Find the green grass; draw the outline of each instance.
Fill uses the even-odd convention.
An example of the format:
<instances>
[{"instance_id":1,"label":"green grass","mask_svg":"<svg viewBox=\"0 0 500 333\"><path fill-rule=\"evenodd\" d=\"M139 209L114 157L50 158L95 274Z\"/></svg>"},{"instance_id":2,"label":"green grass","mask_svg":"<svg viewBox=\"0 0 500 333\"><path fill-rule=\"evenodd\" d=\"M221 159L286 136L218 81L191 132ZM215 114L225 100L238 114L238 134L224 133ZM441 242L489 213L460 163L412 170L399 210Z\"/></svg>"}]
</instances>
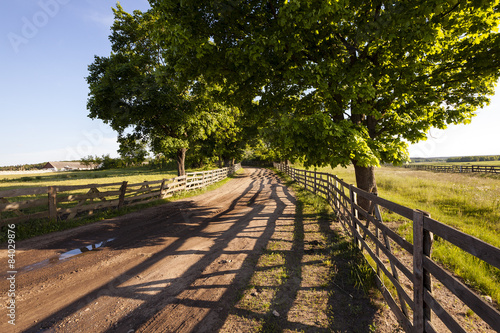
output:
<instances>
[{"instance_id":1,"label":"green grass","mask_svg":"<svg viewBox=\"0 0 500 333\"><path fill-rule=\"evenodd\" d=\"M32 188L52 186L67 186L97 184L120 183L127 180L129 185L146 181L160 180L164 178L174 178L177 174L175 170L154 170L147 167L138 167L136 168L129 168L105 170L83 171L48 173L24 175L5 175L0 181L0 191L24 188ZM28 195L6 198L10 202L15 202L47 198L46 194ZM48 210L47 204L41 206L23 209L21 213L28 214L32 214ZM68 192L58 193L58 199L68 195L85 194L89 189L83 189ZM9 211L0 213L0 219L6 219L16 217L16 212ZM77 205L78 201L58 203L58 208L70 208ZM112 187L107 187L104 191L119 191L120 185ZM106 198L109 200L117 199L118 196Z\"/></svg>"},{"instance_id":2,"label":"green grass","mask_svg":"<svg viewBox=\"0 0 500 333\"><path fill-rule=\"evenodd\" d=\"M409 163L412 165L436 165L434 166L441 165L445 166L456 165L465 165L463 166L470 165L493 166L500 166L500 161L483 161L463 162L444 162L440 161L442 162L427 162Z\"/></svg>"},{"instance_id":3,"label":"green grass","mask_svg":"<svg viewBox=\"0 0 500 333\"><path fill-rule=\"evenodd\" d=\"M429 212L433 218L447 225L451 226L500 248L500 175L488 174L464 174L438 173L391 167L382 167L375 170L379 196L410 208L423 210ZM438 238L435 242L433 248L433 258L439 261L465 280L470 285L491 296L496 302L500 302L500 270L492 267L469 254ZM352 184L356 184L353 166L345 168L322 168L317 171L329 172ZM412 237L411 223L403 223L404 219L394 214L386 214L382 216L385 221L402 221L400 231L405 238L411 241Z\"/></svg>"},{"instance_id":4,"label":"green grass","mask_svg":"<svg viewBox=\"0 0 500 333\"><path fill-rule=\"evenodd\" d=\"M46 173L23 175L4 175L0 180L0 191L18 188L52 186L96 184L112 183L126 181L130 183L138 183L148 181L159 180L163 178L173 178L177 176L176 170L156 170L145 167L139 167L135 168L116 169L106 170L84 171L61 172L55 173Z\"/></svg>"},{"instance_id":5,"label":"green grass","mask_svg":"<svg viewBox=\"0 0 500 333\"><path fill-rule=\"evenodd\" d=\"M68 230L75 227L92 223L106 219L127 214L128 213L163 204L173 201L197 195L217 188L229 181L233 177L229 177L208 187L187 192L181 192L168 199L160 199L149 203L141 204L131 207L125 207L119 210L113 209L102 211L90 216L73 220L57 221L46 219L40 219L32 220L16 224L16 240L22 240L56 231ZM126 181L133 183L137 183L145 181L159 180L165 178L174 178L177 174L176 170L168 171L151 170L146 168L131 168L129 169L123 169L99 171L85 171L69 172L61 174L49 174L46 179L35 179L39 176L34 175L35 181L30 180L29 183L37 183L42 185L34 185L28 187L33 187L53 185L84 185L92 183L99 184ZM0 244L5 243L7 238L6 226L2 226L0 233ZM23 176L12 176L10 184L18 184ZM46 210L46 206L38 208L38 210ZM0 182L0 190L5 189L1 187L4 182ZM188 170L189 173L194 170Z\"/></svg>"},{"instance_id":6,"label":"green grass","mask_svg":"<svg viewBox=\"0 0 500 333\"><path fill-rule=\"evenodd\" d=\"M274 231L267 244L252 260L255 264L254 271L241 291L232 309L231 318L238 323L251 323L252 328L245 326L245 332L297 332L301 326L311 332L314 328L319 332L365 332L373 323L373 317L360 318L360 314L374 312L375 307L369 297L376 295L373 269L369 268L360 251L354 246L353 242L330 228L330 223L335 219L332 210L325 199L301 188L287 176L278 172L287 187L291 188L296 199L294 219L279 219L274 222ZM273 315L275 310L280 316Z\"/></svg>"}]
</instances>

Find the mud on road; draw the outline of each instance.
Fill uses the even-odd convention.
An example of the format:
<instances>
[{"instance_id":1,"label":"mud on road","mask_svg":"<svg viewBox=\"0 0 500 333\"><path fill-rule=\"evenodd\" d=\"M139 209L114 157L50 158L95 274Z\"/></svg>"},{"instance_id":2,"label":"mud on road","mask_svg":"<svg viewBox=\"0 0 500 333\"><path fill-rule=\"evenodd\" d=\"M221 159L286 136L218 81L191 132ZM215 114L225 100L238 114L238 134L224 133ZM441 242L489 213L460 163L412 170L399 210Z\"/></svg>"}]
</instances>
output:
<instances>
[{"instance_id":1,"label":"mud on road","mask_svg":"<svg viewBox=\"0 0 500 333\"><path fill-rule=\"evenodd\" d=\"M293 225L295 210L295 197L271 171L263 169L246 169L243 173L216 190L194 197L173 202L93 224L18 242L16 257L16 326L9 325L4 315L0 324L0 332L215 332L224 327L232 307L255 269L255 260L270 240L277 220ZM0 283L0 291L8 290L8 281L3 277ZM1 304L8 304L7 293L1 292ZM7 262L7 251L2 251L0 262Z\"/></svg>"}]
</instances>

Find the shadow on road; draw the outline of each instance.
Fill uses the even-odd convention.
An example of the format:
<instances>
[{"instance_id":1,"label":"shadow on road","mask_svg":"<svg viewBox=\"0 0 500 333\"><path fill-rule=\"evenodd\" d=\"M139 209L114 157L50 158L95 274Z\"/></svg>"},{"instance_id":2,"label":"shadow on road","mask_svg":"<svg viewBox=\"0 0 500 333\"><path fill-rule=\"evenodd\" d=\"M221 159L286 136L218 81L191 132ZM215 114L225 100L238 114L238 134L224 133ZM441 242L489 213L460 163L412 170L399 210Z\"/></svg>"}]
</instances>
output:
<instances>
[{"instance_id":1,"label":"shadow on road","mask_svg":"<svg viewBox=\"0 0 500 333\"><path fill-rule=\"evenodd\" d=\"M339 304L347 308L350 300L356 307L356 311L363 311L365 317L372 317L375 310L353 300L354 289L340 291L330 284L313 287L304 284L310 265L317 264L316 255L325 254L335 263L330 246L311 251L311 241L306 219L294 196L275 174L265 169L247 169L247 176L238 176L248 180L223 210L198 205L195 200L181 204L174 203L121 217L122 221L93 240L90 235L74 240L75 247L86 242L115 237L108 247L111 251L141 249L165 245L165 239L175 239L165 246L135 266L121 273L109 282L89 291L65 307L30 327L27 332L51 331L67 318L83 311L99 300L114 303L125 300L135 300L134 307L124 315L112 319L113 323L95 330L90 328L90 322L78 325L89 325L88 331L117 332L190 332L243 331L255 323L260 331L280 331L284 329L312 332L330 332L331 326L346 332L349 326L339 325L335 315L326 311L326 321L301 320L297 312L297 300L310 291L326 295L324 304L340 311ZM269 295L267 309L255 311L240 305L245 295L257 287L261 295ZM278 283L256 285L255 272L263 272L278 268L285 273ZM166 277L145 281L137 279L162 264ZM319 232L328 243L334 239L328 221L321 221ZM262 267L262 255L276 255L283 259L279 263ZM178 274L169 274L169 265L178 270ZM245 320L250 326L241 326L241 320ZM332 276L332 269L328 268L328 276ZM342 266L343 259L339 259L338 266ZM284 248L276 247L280 241ZM114 274L103 270L102 274ZM225 185L230 190L231 182ZM344 312L346 316L355 312ZM221 196L220 201L228 197Z\"/></svg>"}]
</instances>

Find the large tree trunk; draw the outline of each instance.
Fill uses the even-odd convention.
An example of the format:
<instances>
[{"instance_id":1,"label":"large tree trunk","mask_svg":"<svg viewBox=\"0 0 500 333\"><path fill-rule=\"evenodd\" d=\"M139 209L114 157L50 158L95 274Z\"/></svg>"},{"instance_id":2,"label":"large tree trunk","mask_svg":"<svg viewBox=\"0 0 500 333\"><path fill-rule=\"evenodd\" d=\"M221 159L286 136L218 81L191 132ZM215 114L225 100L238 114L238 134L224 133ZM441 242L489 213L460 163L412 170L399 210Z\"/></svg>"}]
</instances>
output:
<instances>
[{"instance_id":1,"label":"large tree trunk","mask_svg":"<svg viewBox=\"0 0 500 333\"><path fill-rule=\"evenodd\" d=\"M373 166L369 167L364 167L357 165L356 161L353 161L355 171L356 183L358 188L370 193L378 194L377 186L375 181L374 168ZM368 210L370 202L367 200L358 196L358 205L364 209Z\"/></svg>"},{"instance_id":2,"label":"large tree trunk","mask_svg":"<svg viewBox=\"0 0 500 333\"><path fill-rule=\"evenodd\" d=\"M176 159L177 162L178 176L184 176L185 174L185 157L187 149L185 148L179 148L177 152Z\"/></svg>"}]
</instances>

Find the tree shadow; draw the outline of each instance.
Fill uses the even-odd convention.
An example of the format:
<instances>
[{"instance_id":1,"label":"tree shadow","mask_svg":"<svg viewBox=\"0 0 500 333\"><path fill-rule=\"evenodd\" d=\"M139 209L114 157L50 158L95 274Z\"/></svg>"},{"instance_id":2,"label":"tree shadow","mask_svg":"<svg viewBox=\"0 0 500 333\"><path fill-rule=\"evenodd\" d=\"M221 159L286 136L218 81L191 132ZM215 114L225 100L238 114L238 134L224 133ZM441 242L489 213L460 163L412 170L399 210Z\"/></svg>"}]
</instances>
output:
<instances>
[{"instance_id":1,"label":"tree shadow","mask_svg":"<svg viewBox=\"0 0 500 333\"><path fill-rule=\"evenodd\" d=\"M328 328L289 319L294 303L300 293L315 289L302 286L303 276L315 261L305 261L304 256L315 252L327 255L340 268L346 259L339 252L333 253L338 240L330 227L330 221L320 220L320 231L328 240L328 246L315 250L304 239L304 218L310 218L302 213L302 205L282 183L276 175L265 169L255 169L250 176L250 183L225 211L217 212L213 208L199 207L192 201L185 205L170 204L168 208L152 210L143 214L151 219L138 224L136 219L141 216L141 211L117 219L119 223L97 237L93 234L84 235L72 241L77 246L115 235L135 233L134 242L121 241L119 236L108 245L111 250L152 247L164 244L164 237L177 237L169 245L104 284L77 298L67 306L30 327L26 332L42 332L50 329L66 318L80 312L101 297L109 297L117 301L125 299L137 300L141 302L124 317L118 319L104 332L156 332L176 331L191 332L213 332L221 330L231 314L258 320L261 324L261 331L279 332L286 328L309 332L329 332L333 328L338 331L349 332L351 328L360 328L347 323L358 319L352 317L356 313L344 311L339 304L347 308L352 304L358 309L357 299L361 295L359 290L351 284L340 283L338 279L341 275L332 274L334 280L330 284L316 288L329 293L328 304L338 311L330 315ZM273 289L273 294L268 312L250 311L235 307L245 289L251 284L252 274L259 270L276 268L278 266L288 272L288 276L281 285L260 286L264 289ZM194 258L188 268L178 276L161 278L151 281L137 281L137 277L154 266L175 258ZM276 226L293 229L293 238L286 242L290 247L284 250L272 250L284 258L283 264L263 268L256 265L271 241L280 240ZM189 241L197 238L212 239L212 245L205 249L188 248ZM372 318L375 310L365 306L366 302L361 302L361 310L366 318ZM224 229L213 231L208 228L216 224L228 226ZM246 247L234 247L235 243L248 242ZM369 331L368 322L361 325L363 331ZM297 207L294 214L288 211L293 204ZM273 309L278 309L279 317L273 314Z\"/></svg>"},{"instance_id":2,"label":"tree shadow","mask_svg":"<svg viewBox=\"0 0 500 333\"><path fill-rule=\"evenodd\" d=\"M201 271L224 253L225 246L230 242L256 217L269 218L267 213L263 214L264 206L256 204L249 208L249 211L242 215L235 215L227 217L235 209L236 205L243 205L247 206L248 196L257 197L264 187L264 182L254 179L237 199L233 200L228 209L212 217L204 218L204 214L212 210L192 205L186 209L185 205L177 212L170 210L171 215L159 217L168 220L168 229L159 222L160 228L149 229L141 225L139 230L145 230L146 235L139 234L138 240L132 244L122 243L118 239L110 244L110 248L115 249L136 248L161 244L163 237L175 235L178 239L140 264L128 270L105 285L95 289L76 300L61 310L28 329L35 332L51 327L57 321L78 311L103 295L112 296L134 298L145 300L145 303L124 319L117 322L114 327L124 327L130 322L132 326L137 326L137 322L142 322L148 318L137 321L144 309L155 303L158 311L166 305L169 299L175 298L176 292L185 289L198 277L197 273ZM195 263L181 276L172 280L166 280L151 284L168 283L168 287L164 288L157 295L149 296L143 294L144 286L135 284L127 287L120 287L126 282L169 256L191 255L192 251L178 251L188 239L194 237L214 238L214 242L209 250L195 252L202 257ZM210 224L231 222L231 226L228 229L218 234L211 234L203 231ZM128 233L138 231L137 228L127 229L129 223L125 222L119 228L126 227L122 232ZM79 247L79 242L87 242L91 239L84 236L85 240L74 240L75 247ZM111 235L116 230L112 228L107 232ZM109 237L101 234L98 238ZM266 235L260 238L265 242ZM132 222L135 218L128 216ZM192 221L194 216L198 221ZM257 248L262 245L257 244Z\"/></svg>"},{"instance_id":3,"label":"tree shadow","mask_svg":"<svg viewBox=\"0 0 500 333\"><path fill-rule=\"evenodd\" d=\"M292 196L288 189L284 186L283 191L288 202L296 205L293 228L293 238L290 249L284 250L270 250L269 253L282 255L285 263L274 265L267 265L263 268L253 265L254 272L283 268L287 273L287 278L284 283L277 285L261 285L257 286L250 284L250 277L246 278L246 289L252 288L258 292L262 290L272 290L272 297L268 311L251 310L240 307L234 307L225 315L225 319L231 314L250 321L258 323L251 329L260 332L281 332L286 329L294 331L307 332L371 332L374 318L377 309L372 305L370 300L351 278L352 266L358 264L361 259L359 253L355 251L351 245L331 228L332 220L320 214L304 214L303 209L304 203ZM297 311L297 301L306 294L328 293L327 302L327 325L311 318L294 318ZM313 260L317 255L322 255L328 258L330 269L328 283L320 286L307 286L304 280L308 270L312 265L324 265L324 260ZM305 241L304 236L309 232L304 230L305 220L318 220L319 230L327 244L315 240ZM192 332L203 331L204 322L200 322ZM232 300L234 304L242 301L245 295L240 295L236 300ZM213 330L220 330L223 326L223 322ZM271 236L268 241L272 241L275 237ZM282 224L282 228L291 226ZM245 332L244 328L236 331ZM255 291L250 294L255 297ZM226 326L224 332L228 331Z\"/></svg>"}]
</instances>

